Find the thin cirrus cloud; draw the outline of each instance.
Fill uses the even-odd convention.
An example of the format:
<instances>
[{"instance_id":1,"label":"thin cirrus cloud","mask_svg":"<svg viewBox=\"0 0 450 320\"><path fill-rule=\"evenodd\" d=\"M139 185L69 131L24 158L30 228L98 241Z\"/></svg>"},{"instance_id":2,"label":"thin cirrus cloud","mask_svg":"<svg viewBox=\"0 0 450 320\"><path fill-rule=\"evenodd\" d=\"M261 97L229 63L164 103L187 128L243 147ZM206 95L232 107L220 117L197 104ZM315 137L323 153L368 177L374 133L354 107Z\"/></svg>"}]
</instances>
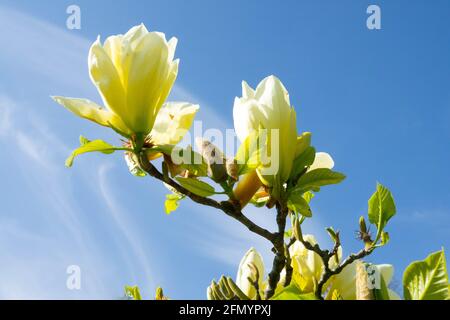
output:
<instances>
[{"instance_id":1,"label":"thin cirrus cloud","mask_svg":"<svg viewBox=\"0 0 450 320\"><path fill-rule=\"evenodd\" d=\"M0 212L0 260L5 262L0 267L0 298L118 298L122 293L123 285L139 283L148 297L165 273L177 271L160 268L158 264L170 265L170 261L161 261L160 256L170 260L163 252L172 250L169 244L160 246L152 245L156 241L146 234L121 198L124 192L121 185L110 177L117 166L113 159L101 157L101 164L95 167L79 160L76 173L63 168L63 161L74 145L68 146L62 128L56 128L57 107L48 98L48 94L72 92L84 97L95 94L88 80L86 69L86 54L90 44L88 40L31 16L0 6L0 20L5 27L0 28L0 37L8 44L0 53L0 66L5 72L0 77L0 145L4 156L0 159L1 173L8 178L1 180L0 189L5 199ZM268 246L254 235L249 235L244 228L224 215L185 201L177 214L193 214L191 219L172 219L173 229L189 228L190 232L178 233L178 240L194 251L215 260L219 269L222 264L237 266L247 246L254 246L268 252ZM71 291L66 288L66 267L72 264L79 264L82 271L82 291ZM210 109L201 104L201 118L211 127L224 128L226 124ZM198 99L181 86L175 86L171 98L199 103ZM251 216L269 228L273 227L270 215L262 215L250 212ZM161 204L164 190L152 196ZM96 128L87 130L96 134L104 131ZM174 280L168 279L166 285L175 287ZM26 37L27 41L16 41ZM75 132L78 128L67 128Z\"/></svg>"},{"instance_id":2,"label":"thin cirrus cloud","mask_svg":"<svg viewBox=\"0 0 450 320\"><path fill-rule=\"evenodd\" d=\"M77 203L79 199L74 195L70 173L64 169L62 159L69 154L70 149L47 125L49 115L39 111L39 107L30 102L28 95L23 95L19 87L0 88L0 144L6 157L2 157L2 167L6 171L19 173L13 177L20 193L12 191L7 179L3 179L1 186L2 194L11 193L11 204L24 196L33 204L29 211L22 211L13 205L6 205L1 209L0 219L3 231L0 236L1 260L5 262L0 268L0 298L112 298L121 296L125 281L137 281L137 274L142 268L146 279L151 279L149 264L136 239L125 237L128 243L119 246L109 245L109 249L121 257L120 261L134 261L132 268L125 263L120 269L124 280L115 286L107 285L113 281L109 276L110 265L118 264L102 252L102 247L96 246L97 240L90 224L90 219ZM7 33L3 27L0 36L11 45L0 54L0 66L10 68L25 69L28 81L22 81L23 86L39 90L40 82L45 79L42 91L49 85L57 83L66 87L78 86L77 91L88 91L79 85L85 83L77 66L85 62L85 51L89 44L86 40L66 33L58 28L27 15L0 7L0 21L9 28ZM66 267L72 264L80 265L82 272L82 291L71 291L66 288ZM135 230L129 229L126 223L107 217L108 229L116 231L116 225L123 234L137 234ZM108 200L108 191L102 185L103 179L89 181L89 188L100 188L104 199ZM27 37L27 41L10 41L11 33L16 37ZM84 168L84 174L95 174L88 169ZM111 210L111 202L106 201L106 206ZM4 74L3 84L9 73ZM29 220L36 221L31 226ZM105 168L100 167L99 174ZM16 74L10 73L12 79Z\"/></svg>"}]
</instances>

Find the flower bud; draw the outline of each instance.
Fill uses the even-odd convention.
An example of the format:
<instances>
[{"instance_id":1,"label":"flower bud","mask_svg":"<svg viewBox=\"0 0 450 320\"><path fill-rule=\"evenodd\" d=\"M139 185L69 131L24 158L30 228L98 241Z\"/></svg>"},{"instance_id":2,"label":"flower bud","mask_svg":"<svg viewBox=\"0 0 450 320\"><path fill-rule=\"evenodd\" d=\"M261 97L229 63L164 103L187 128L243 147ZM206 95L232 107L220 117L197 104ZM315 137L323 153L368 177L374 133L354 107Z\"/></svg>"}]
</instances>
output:
<instances>
[{"instance_id":1,"label":"flower bud","mask_svg":"<svg viewBox=\"0 0 450 320\"><path fill-rule=\"evenodd\" d=\"M362 233L367 233L367 229L365 219L362 215L359 220L359 225L361 234Z\"/></svg>"},{"instance_id":2,"label":"flower bud","mask_svg":"<svg viewBox=\"0 0 450 320\"><path fill-rule=\"evenodd\" d=\"M261 287L263 281L264 271L264 266L262 258L260 254L252 247L245 255L242 259L240 263L236 279L236 284L242 291L246 295L251 299L255 298L257 294L255 287L249 280L249 279L253 282L258 284L259 287Z\"/></svg>"},{"instance_id":3,"label":"flower bud","mask_svg":"<svg viewBox=\"0 0 450 320\"><path fill-rule=\"evenodd\" d=\"M297 143L296 115L295 110L291 107L288 92L279 79L273 76L269 76L262 81L255 90L249 87L247 83L243 81L242 88L242 98L235 98L233 113L235 130L237 135L241 142L244 142L247 137L255 131L265 130L266 143L262 143L259 149L262 158L265 155L269 159L268 163L263 163L257 170L261 181L267 186L272 188L272 195L276 198L280 197L283 184L286 182L290 175L296 151ZM270 155L265 153L270 149Z\"/></svg>"},{"instance_id":4,"label":"flower bud","mask_svg":"<svg viewBox=\"0 0 450 320\"><path fill-rule=\"evenodd\" d=\"M206 163L208 167L208 176L216 182L218 183L226 181L228 177L227 169L226 164L226 160L221 150L209 141L198 138L197 137L196 142L197 146Z\"/></svg>"},{"instance_id":5,"label":"flower bud","mask_svg":"<svg viewBox=\"0 0 450 320\"><path fill-rule=\"evenodd\" d=\"M359 261L357 261L356 268L356 299L359 300L374 300L373 290L369 288L368 279L366 268L363 262Z\"/></svg>"},{"instance_id":6,"label":"flower bud","mask_svg":"<svg viewBox=\"0 0 450 320\"><path fill-rule=\"evenodd\" d=\"M250 172L243 176L239 182L234 190L234 195L236 200L239 201L241 208L245 207L262 185L262 183L257 174L255 170Z\"/></svg>"}]
</instances>

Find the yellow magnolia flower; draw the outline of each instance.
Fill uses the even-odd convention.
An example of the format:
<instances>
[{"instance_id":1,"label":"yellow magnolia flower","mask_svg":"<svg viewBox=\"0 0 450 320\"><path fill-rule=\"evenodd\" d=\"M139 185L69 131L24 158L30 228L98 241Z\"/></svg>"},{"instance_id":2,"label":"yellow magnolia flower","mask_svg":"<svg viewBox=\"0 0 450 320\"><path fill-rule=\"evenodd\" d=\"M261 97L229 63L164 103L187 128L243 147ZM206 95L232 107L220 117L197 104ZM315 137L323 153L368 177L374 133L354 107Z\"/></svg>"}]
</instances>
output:
<instances>
[{"instance_id":1,"label":"yellow magnolia flower","mask_svg":"<svg viewBox=\"0 0 450 320\"><path fill-rule=\"evenodd\" d=\"M279 79L274 76L270 76L261 81L261 82L254 91L245 81L242 85L242 97L235 99L233 112L235 131L240 141L244 142L247 137L256 130L267 129L267 143L269 151L268 157L271 163L265 164L256 170L263 184L279 190L289 177L296 151L297 141L296 115L295 110L291 107L288 92Z\"/></svg>"},{"instance_id":2,"label":"yellow magnolia flower","mask_svg":"<svg viewBox=\"0 0 450 320\"><path fill-rule=\"evenodd\" d=\"M301 242L297 241L289 249L291 257L291 265L293 268L293 281L305 292L309 292L313 291L315 286L319 281L324 267L323 262L318 254L305 248ZM331 277L323 289L328 289L329 297L336 289L344 300L356 300L356 278L357 274L356 270L357 262L353 262L342 270L339 274ZM387 287L392 279L394 271L393 266L388 264L375 265L385 282ZM330 260L330 268L335 269L342 257L342 250L340 246L338 253L338 262L334 258ZM304 235L304 239L313 245L318 244L313 235ZM390 300L399 300L400 298L393 290L388 289Z\"/></svg>"},{"instance_id":3,"label":"yellow magnolia flower","mask_svg":"<svg viewBox=\"0 0 450 320\"><path fill-rule=\"evenodd\" d=\"M149 32L143 24L130 29L126 34L108 37L102 46L98 38L90 48L88 62L91 79L101 95L105 108L85 99L54 97L56 101L77 115L95 122L104 126L111 127L125 135L130 136L134 134L145 136L149 134L155 126L154 135L159 137L164 142L172 142L178 140L175 136L170 137L177 128L170 127L171 133L162 134L161 129L168 126L169 122L163 121L155 123L161 108L166 115L174 115L179 111L183 111L182 116L177 118L165 118L165 120L178 119L170 122L183 128L192 122L192 118L199 107L183 104L174 104L168 103L163 107L177 76L179 60L173 60L178 39L172 38L167 42L164 33L154 32Z\"/></svg>"},{"instance_id":4,"label":"yellow magnolia flower","mask_svg":"<svg viewBox=\"0 0 450 320\"><path fill-rule=\"evenodd\" d=\"M262 289L263 285L264 269L264 265L263 260L261 256L255 248L251 248L244 256L240 262L236 278L236 283L243 293L247 295L250 299L254 299L257 294L255 287L249 282L249 278L254 282L258 281L259 288Z\"/></svg>"},{"instance_id":5,"label":"yellow magnolia flower","mask_svg":"<svg viewBox=\"0 0 450 320\"><path fill-rule=\"evenodd\" d=\"M293 281L305 292L312 292L319 281L324 267L321 257L316 253L307 249L301 242L297 241L288 249L291 257L291 265L293 269ZM317 241L313 235L304 235L303 238L312 245L316 245ZM329 261L331 269L335 268L338 262L333 259ZM342 254L341 248L339 248L338 255L338 259L340 259Z\"/></svg>"},{"instance_id":6,"label":"yellow magnolia flower","mask_svg":"<svg viewBox=\"0 0 450 320\"><path fill-rule=\"evenodd\" d=\"M357 266L357 260L343 269L342 272L335 276L330 279L330 285L329 292L331 293L335 290L337 290L344 300L356 300L356 288ZM383 278L385 282L386 286L388 286L393 278L394 270L393 266L388 264L381 264L379 265L374 265L378 270ZM390 300L400 300L399 294L388 288L388 291Z\"/></svg>"},{"instance_id":7,"label":"yellow magnolia flower","mask_svg":"<svg viewBox=\"0 0 450 320\"><path fill-rule=\"evenodd\" d=\"M157 145L162 145L166 144L170 145L174 145L179 143L190 128L194 119L196 113L199 109L199 106L183 102L174 102L170 103L166 103L159 112L152 130L150 134L151 141Z\"/></svg>"},{"instance_id":8,"label":"yellow magnolia flower","mask_svg":"<svg viewBox=\"0 0 450 320\"><path fill-rule=\"evenodd\" d=\"M292 278L292 283L296 284L302 291L306 293L314 291L320 279L324 266L322 259L318 254L305 248L301 242L296 241L289 249L293 271ZM248 280L256 281L256 269L259 276L258 283L261 294L268 285L267 280L263 280L264 274L264 265L261 255L252 247L245 255L241 261L236 279L236 283L243 292L251 299L256 298L256 291L254 287ZM328 292L326 299L330 299L335 289L344 300L355 300L357 290L356 286L357 270L357 263L362 263L358 260L344 268L338 275L332 276L324 286L324 293ZM393 278L394 269L392 265L386 264L375 265L383 279L387 287ZM330 261L330 268L333 270L337 268L342 258L342 248L339 247L336 260L334 256ZM275 292L278 293L283 290L286 277L286 269L283 269ZM395 292L388 288L389 300L401 300L400 296ZM313 245L318 243L313 235L304 235L303 239Z\"/></svg>"}]
</instances>

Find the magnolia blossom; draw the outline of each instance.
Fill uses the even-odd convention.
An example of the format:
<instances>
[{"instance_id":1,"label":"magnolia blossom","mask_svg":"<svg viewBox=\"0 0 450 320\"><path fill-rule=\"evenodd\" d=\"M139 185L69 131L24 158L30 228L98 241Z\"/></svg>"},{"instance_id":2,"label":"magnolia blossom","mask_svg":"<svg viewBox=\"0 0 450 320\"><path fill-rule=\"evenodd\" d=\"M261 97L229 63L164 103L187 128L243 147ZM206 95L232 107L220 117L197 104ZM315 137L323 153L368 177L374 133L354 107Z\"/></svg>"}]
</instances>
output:
<instances>
[{"instance_id":1,"label":"magnolia blossom","mask_svg":"<svg viewBox=\"0 0 450 320\"><path fill-rule=\"evenodd\" d=\"M293 268L293 280L303 291L308 292L313 291L315 286L320 280L321 275L324 268L323 262L319 255L312 251L305 248L301 242L297 241L289 249L291 257L291 265ZM332 276L325 286L327 288L330 296L336 289L344 300L356 300L356 262L353 263L345 267L339 274ZM384 264L375 265L387 286L388 286L392 279L394 270L392 265ZM342 257L342 249L339 247L337 260L333 258L330 261L330 268L335 269ZM304 239L313 245L318 244L313 235L303 235ZM397 300L401 298L392 290L388 288L390 300Z\"/></svg>"},{"instance_id":2,"label":"magnolia blossom","mask_svg":"<svg viewBox=\"0 0 450 320\"><path fill-rule=\"evenodd\" d=\"M330 279L330 283L329 292L331 293L335 290L337 290L344 300L355 300L357 296L356 293L357 260L344 268L339 274L334 276ZM377 268L385 283L387 287L393 278L394 270L393 266L389 264L374 265L374 267ZM398 294L389 288L388 287L389 299L392 300L401 300Z\"/></svg>"},{"instance_id":3,"label":"magnolia blossom","mask_svg":"<svg viewBox=\"0 0 450 320\"><path fill-rule=\"evenodd\" d=\"M262 81L254 90L244 81L242 85L242 97L235 99L233 113L235 130L238 137L242 143L251 134L257 130L266 129L267 138L268 149L271 149L268 155L270 162L269 164L263 164L257 171L262 182L266 185L272 187L279 188L286 182L289 177L296 151L297 138L296 117L295 110L291 107L288 92L279 79L274 76L269 76Z\"/></svg>"},{"instance_id":4,"label":"magnolia blossom","mask_svg":"<svg viewBox=\"0 0 450 320\"><path fill-rule=\"evenodd\" d=\"M315 285L319 282L324 266L321 257L316 253L307 249L301 242L297 241L288 249L291 257L291 265L293 269L293 278L304 292L313 292ZM304 235L303 238L312 245L316 245L317 241L313 235ZM330 259L331 269L334 269L337 265L337 261L334 259ZM342 254L341 248L338 249L338 259L340 259Z\"/></svg>"},{"instance_id":5,"label":"magnolia blossom","mask_svg":"<svg viewBox=\"0 0 450 320\"><path fill-rule=\"evenodd\" d=\"M244 256L240 262L236 278L236 283L243 293L247 295L250 299L254 299L256 297L257 293L254 285L249 282L249 278L254 282L258 281L259 288L262 288L263 283L264 271L264 265L263 260L261 256L255 248L251 248Z\"/></svg>"},{"instance_id":6,"label":"magnolia blossom","mask_svg":"<svg viewBox=\"0 0 450 320\"><path fill-rule=\"evenodd\" d=\"M126 136L137 134L145 136L156 130L151 134L162 143L175 143L181 139L177 129L184 129L188 128L198 107L183 103L164 103L170 92L178 72L178 60L173 60L178 39L174 38L167 41L163 33L148 31L145 26L141 24L132 28L125 35L117 35L108 37L103 45L98 38L90 48L88 61L90 77L102 97L104 108L91 101L84 99L58 97L53 97L56 101L77 115L105 126L110 127ZM158 116L161 108L162 116Z\"/></svg>"}]
</instances>

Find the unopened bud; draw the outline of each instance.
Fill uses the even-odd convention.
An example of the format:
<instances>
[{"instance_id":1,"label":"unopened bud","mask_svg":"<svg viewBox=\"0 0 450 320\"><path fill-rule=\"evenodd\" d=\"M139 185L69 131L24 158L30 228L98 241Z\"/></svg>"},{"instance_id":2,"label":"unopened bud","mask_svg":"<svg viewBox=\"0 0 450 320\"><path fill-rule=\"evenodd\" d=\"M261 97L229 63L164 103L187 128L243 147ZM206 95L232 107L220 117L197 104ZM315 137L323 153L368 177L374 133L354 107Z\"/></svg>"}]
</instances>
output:
<instances>
[{"instance_id":1,"label":"unopened bud","mask_svg":"<svg viewBox=\"0 0 450 320\"><path fill-rule=\"evenodd\" d=\"M164 296L163 289L160 287L159 286L156 290L155 300L167 300L167 297Z\"/></svg>"},{"instance_id":2,"label":"unopened bud","mask_svg":"<svg viewBox=\"0 0 450 320\"><path fill-rule=\"evenodd\" d=\"M227 160L226 165L226 169L228 176L230 176L233 180L237 181L239 179L238 172L238 164L237 164L235 159L231 159L233 160Z\"/></svg>"},{"instance_id":3,"label":"unopened bud","mask_svg":"<svg viewBox=\"0 0 450 320\"><path fill-rule=\"evenodd\" d=\"M208 176L216 182L218 183L226 181L228 175L226 165L226 160L222 152L213 144L210 141L197 138L196 141L197 146L202 156L205 160L208 167Z\"/></svg>"},{"instance_id":4,"label":"unopened bud","mask_svg":"<svg viewBox=\"0 0 450 320\"><path fill-rule=\"evenodd\" d=\"M209 287L207 289L207 300L217 300L213 298L215 297L214 296L212 292L212 288L210 287Z\"/></svg>"},{"instance_id":5,"label":"unopened bud","mask_svg":"<svg viewBox=\"0 0 450 320\"><path fill-rule=\"evenodd\" d=\"M218 285L215 281L212 281L211 285L212 291L213 292L215 297L219 300L227 300L226 298L221 291L219 286Z\"/></svg>"},{"instance_id":6,"label":"unopened bud","mask_svg":"<svg viewBox=\"0 0 450 320\"><path fill-rule=\"evenodd\" d=\"M244 208L260 188L263 185L256 172L257 171L251 171L242 177L242 180L238 182L236 188L234 189L234 193L235 199L239 201L241 208Z\"/></svg>"},{"instance_id":7,"label":"unopened bud","mask_svg":"<svg viewBox=\"0 0 450 320\"><path fill-rule=\"evenodd\" d=\"M241 300L250 300L241 290L234 282L230 277L227 277L226 279L228 284L235 295Z\"/></svg>"},{"instance_id":8,"label":"unopened bud","mask_svg":"<svg viewBox=\"0 0 450 320\"><path fill-rule=\"evenodd\" d=\"M362 215L359 220L359 225L361 234L362 233L367 233L367 228L366 224L365 219Z\"/></svg>"},{"instance_id":9,"label":"unopened bud","mask_svg":"<svg viewBox=\"0 0 450 320\"><path fill-rule=\"evenodd\" d=\"M219 285L221 291L227 299L227 300L231 300L234 296L234 294L230 287L228 285L226 278L223 276L222 276L219 281L218 285Z\"/></svg>"},{"instance_id":10,"label":"unopened bud","mask_svg":"<svg viewBox=\"0 0 450 320\"><path fill-rule=\"evenodd\" d=\"M369 288L368 278L366 269L363 262L359 261L357 261L356 270L356 299L359 300L374 300L374 297L373 290Z\"/></svg>"}]
</instances>

